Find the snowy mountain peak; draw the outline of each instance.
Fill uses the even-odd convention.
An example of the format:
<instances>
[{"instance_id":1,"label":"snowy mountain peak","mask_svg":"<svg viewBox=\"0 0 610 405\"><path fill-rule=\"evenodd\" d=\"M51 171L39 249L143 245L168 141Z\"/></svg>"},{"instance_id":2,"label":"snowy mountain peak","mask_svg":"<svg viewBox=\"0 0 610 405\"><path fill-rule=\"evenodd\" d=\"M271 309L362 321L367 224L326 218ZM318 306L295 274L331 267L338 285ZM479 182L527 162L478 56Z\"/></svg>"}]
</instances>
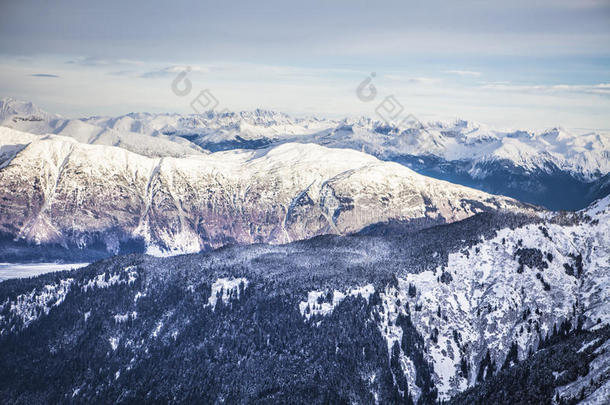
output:
<instances>
[{"instance_id":1,"label":"snowy mountain peak","mask_svg":"<svg viewBox=\"0 0 610 405\"><path fill-rule=\"evenodd\" d=\"M59 118L60 116L56 114L51 114L43 110L31 102L20 101L10 97L5 97L0 100L0 121L11 118L26 120L48 120L52 118Z\"/></svg>"}]
</instances>

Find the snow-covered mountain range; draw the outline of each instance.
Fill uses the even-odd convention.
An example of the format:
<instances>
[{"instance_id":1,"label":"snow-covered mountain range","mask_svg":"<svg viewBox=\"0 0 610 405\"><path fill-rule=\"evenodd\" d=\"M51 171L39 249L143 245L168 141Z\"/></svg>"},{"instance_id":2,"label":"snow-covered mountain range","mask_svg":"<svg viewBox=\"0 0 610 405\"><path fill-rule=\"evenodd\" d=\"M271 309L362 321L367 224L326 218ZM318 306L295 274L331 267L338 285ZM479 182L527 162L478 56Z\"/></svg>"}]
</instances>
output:
<instances>
[{"instance_id":1,"label":"snow-covered mountain range","mask_svg":"<svg viewBox=\"0 0 610 405\"><path fill-rule=\"evenodd\" d=\"M30 133L42 135L47 134L54 134L73 138L79 142L98 145L117 146L142 155L156 157L170 156L175 157L204 154L206 153L203 149L181 137L167 136L156 132L144 134L138 131L131 131L127 129L116 129L111 127L94 125L85 120L64 118L59 115L46 112L30 102L22 102L9 98L5 98L0 101L0 126L11 128Z\"/></svg>"},{"instance_id":2,"label":"snow-covered mountain range","mask_svg":"<svg viewBox=\"0 0 610 405\"><path fill-rule=\"evenodd\" d=\"M381 161L370 155L349 149L334 149L313 144L287 143L259 150L233 150L179 158L142 156L119 147L85 144L64 136L30 134L0 126L0 228L8 244L21 243L82 248L98 246L111 253L123 252L126 245L141 244L140 249L157 255L196 252L230 243L285 243L324 234L349 234L373 224L390 220L435 223L453 222L484 211L505 209L518 211L530 209L517 201L423 176L397 163Z\"/></svg>"},{"instance_id":3,"label":"snow-covered mountain range","mask_svg":"<svg viewBox=\"0 0 610 405\"><path fill-rule=\"evenodd\" d=\"M390 126L383 122L365 118L336 121L313 118L293 118L285 114L262 110L256 110L251 112L221 113L210 112L206 114L186 116L174 115L131 114L115 118L93 118L85 120L99 126L117 129L125 128L142 133L153 134L157 132L187 137L207 149L228 148L232 144L248 147L248 141L263 144L282 142L299 142L316 143L331 147L360 149L387 161L401 155L434 156L449 161L506 161L527 171L544 170L554 166L587 181L594 180L610 172L610 134L593 132L577 135L559 127L539 132L519 130L515 131L499 131L483 124L460 120L449 122L432 122L425 124L413 120L399 126ZM484 177L485 173L477 172L473 169L471 176Z\"/></svg>"},{"instance_id":4,"label":"snow-covered mountain range","mask_svg":"<svg viewBox=\"0 0 610 405\"><path fill-rule=\"evenodd\" d=\"M97 120L96 124L112 126L114 122L135 121L144 133L159 133L181 136L208 150L224 150L238 148L255 148L285 142L315 143L330 147L361 150L384 160L399 162L423 174L480 189L489 192L506 195L553 209L579 209L605 194L598 190L607 179L610 168L610 134L601 132L576 134L559 127L540 132L520 130L501 131L482 124L461 120L450 122L432 122L423 124L413 119L398 127L366 118L335 121L314 118L296 119L280 113L258 110L251 112L194 115L190 116L134 114L118 118Z\"/></svg>"},{"instance_id":5,"label":"snow-covered mountain range","mask_svg":"<svg viewBox=\"0 0 610 405\"><path fill-rule=\"evenodd\" d=\"M68 120L44 112L31 104L5 98L0 104L0 125L38 134L51 133L73 137L81 142L120 146L134 152L153 157L178 156L234 149L257 149L283 143L313 143L334 148L348 148L366 152L382 160L395 161L413 169L419 173L497 194L501 194L553 209L578 209L607 194L610 168L610 134L603 132L574 133L559 127L543 131L513 130L497 130L486 125L462 120L422 123L413 118L398 126L390 126L383 122L366 118L337 120L314 118L294 118L285 114L263 110L235 113L209 113L188 115L133 113L117 117L94 117Z\"/></svg>"}]
</instances>

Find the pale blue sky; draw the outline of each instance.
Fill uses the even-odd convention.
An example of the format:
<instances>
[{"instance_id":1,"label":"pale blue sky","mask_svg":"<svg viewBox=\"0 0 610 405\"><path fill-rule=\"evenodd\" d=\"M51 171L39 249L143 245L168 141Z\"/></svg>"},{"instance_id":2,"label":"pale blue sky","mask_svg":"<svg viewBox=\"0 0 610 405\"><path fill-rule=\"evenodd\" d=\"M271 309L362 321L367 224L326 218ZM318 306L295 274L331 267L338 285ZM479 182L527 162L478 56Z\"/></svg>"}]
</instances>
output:
<instances>
[{"instance_id":1,"label":"pale blue sky","mask_svg":"<svg viewBox=\"0 0 610 405\"><path fill-rule=\"evenodd\" d=\"M270 108L299 115L316 114L333 117L360 115L373 116L376 102L364 103L355 96L355 87L373 71L380 99L393 93L408 110L425 118L458 116L500 126L542 128L557 125L580 128L610 128L610 0L492 2L488 1L315 1L311 2L189 1L108 1L90 2L61 0L52 2L35 1L1 2L0 7L0 95L35 101L44 108L70 116L97 114L121 114L133 111L167 111L188 112L191 96L179 97L171 92L170 83L182 66L192 66L193 98L200 89L209 88L226 109Z\"/></svg>"}]
</instances>

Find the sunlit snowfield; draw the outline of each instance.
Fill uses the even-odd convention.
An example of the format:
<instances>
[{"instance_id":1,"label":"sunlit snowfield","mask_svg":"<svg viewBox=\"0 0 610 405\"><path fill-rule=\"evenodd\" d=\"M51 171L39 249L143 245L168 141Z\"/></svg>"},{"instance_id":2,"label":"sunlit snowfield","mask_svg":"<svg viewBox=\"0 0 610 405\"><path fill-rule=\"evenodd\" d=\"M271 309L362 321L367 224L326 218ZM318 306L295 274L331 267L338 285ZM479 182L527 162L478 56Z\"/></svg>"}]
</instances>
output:
<instances>
[{"instance_id":1,"label":"sunlit snowfield","mask_svg":"<svg viewBox=\"0 0 610 405\"><path fill-rule=\"evenodd\" d=\"M73 263L69 264L47 263L16 264L16 263L0 263L0 282L12 278L20 278L36 276L45 273L63 270L75 269L85 267L89 263Z\"/></svg>"}]
</instances>

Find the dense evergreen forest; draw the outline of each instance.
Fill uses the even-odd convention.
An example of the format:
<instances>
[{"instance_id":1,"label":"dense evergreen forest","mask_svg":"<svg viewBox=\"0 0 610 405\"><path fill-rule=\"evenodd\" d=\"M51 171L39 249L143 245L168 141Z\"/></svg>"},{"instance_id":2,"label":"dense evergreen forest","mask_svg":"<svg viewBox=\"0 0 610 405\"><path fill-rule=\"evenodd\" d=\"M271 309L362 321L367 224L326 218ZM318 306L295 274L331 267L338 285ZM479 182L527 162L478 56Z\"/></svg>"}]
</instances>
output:
<instances>
[{"instance_id":1,"label":"dense evergreen forest","mask_svg":"<svg viewBox=\"0 0 610 405\"><path fill-rule=\"evenodd\" d=\"M400 336L388 347L386 331L377 325L383 311L381 292L398 283L397 277L446 265L448 254L476 245L481 239L492 237L499 228L513 228L541 221L534 217L505 214L482 214L460 222L416 231L393 223L391 236L380 226L350 237L324 236L283 246L258 245L226 247L210 253L163 258L134 254L105 259L80 270L52 273L29 279L15 279L0 283L0 396L4 403L408 403L431 404L440 402L431 361L424 351L425 339L433 338L419 333L406 311L389 324ZM608 327L590 333L568 325L551 335L525 362L508 353L505 366L498 364L475 386L451 399L456 403L550 403L554 387L561 385L551 377L553 370L565 370L563 384L587 374L587 365L597 357L594 351L610 337ZM327 313L315 312L334 301L333 291L347 291L353 286L373 285L373 294L348 294ZM326 292L302 312L298 306L312 290ZM538 254L523 250L514 260L537 266ZM404 355L413 363L415 373L408 382L402 364ZM582 355L576 352L586 339L599 339ZM490 369L489 359L484 359L474 370ZM234 285L217 288L220 280L237 280ZM411 285L407 294L414 297L417 292ZM410 304L397 302L403 308Z\"/></svg>"}]
</instances>

